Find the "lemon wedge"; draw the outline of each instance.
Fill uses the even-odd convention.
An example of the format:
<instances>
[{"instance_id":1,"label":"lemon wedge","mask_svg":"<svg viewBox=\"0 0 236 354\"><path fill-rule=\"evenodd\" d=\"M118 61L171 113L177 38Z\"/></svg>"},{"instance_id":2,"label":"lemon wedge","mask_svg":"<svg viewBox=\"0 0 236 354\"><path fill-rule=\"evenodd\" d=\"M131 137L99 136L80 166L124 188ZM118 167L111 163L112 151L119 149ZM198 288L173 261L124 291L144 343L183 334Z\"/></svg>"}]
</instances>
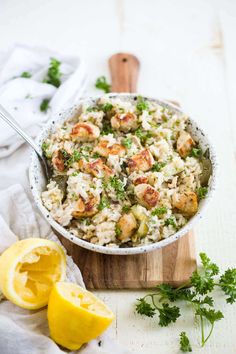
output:
<instances>
[{"instance_id":1,"label":"lemon wedge","mask_svg":"<svg viewBox=\"0 0 236 354\"><path fill-rule=\"evenodd\" d=\"M114 315L110 309L100 300L95 295L73 283L59 282L53 286L49 299L48 306L48 320L51 336L54 341L64 347L71 350L77 350L84 344L100 335L111 323L114 319Z\"/></svg>"},{"instance_id":2,"label":"lemon wedge","mask_svg":"<svg viewBox=\"0 0 236 354\"><path fill-rule=\"evenodd\" d=\"M4 252L0 257L0 288L5 297L18 306L28 309L38 309L46 305L47 305L50 292L54 283L65 279L66 269L66 258L63 249L56 243L49 240L38 238L30 238L16 242Z\"/></svg>"}]
</instances>

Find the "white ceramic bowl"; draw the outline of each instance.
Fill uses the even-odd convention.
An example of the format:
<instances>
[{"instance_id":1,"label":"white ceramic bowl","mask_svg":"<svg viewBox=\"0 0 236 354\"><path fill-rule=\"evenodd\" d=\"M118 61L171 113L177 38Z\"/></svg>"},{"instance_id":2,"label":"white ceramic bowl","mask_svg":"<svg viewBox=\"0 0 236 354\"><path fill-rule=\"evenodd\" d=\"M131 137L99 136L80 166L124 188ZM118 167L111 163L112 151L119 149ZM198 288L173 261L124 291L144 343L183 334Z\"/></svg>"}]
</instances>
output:
<instances>
[{"instance_id":1,"label":"white ceramic bowl","mask_svg":"<svg viewBox=\"0 0 236 354\"><path fill-rule=\"evenodd\" d=\"M32 152L30 168L30 183L33 196L36 203L43 216L58 233L72 242L84 248L100 253L118 255L139 254L161 248L175 241L192 229L195 224L203 216L207 204L212 197L213 191L215 189L216 173L217 164L215 154L207 136L190 117L187 129L198 142L204 152L208 148L212 165L212 175L208 191L207 197L199 203L199 210L189 221L186 225L171 236L156 243L130 248L114 248L97 245L90 243L79 238L72 234L52 218L48 210L42 205L41 194L45 189L46 183L39 160L35 152ZM61 123L73 115L82 103L87 103L92 104L100 97L89 97L87 98L80 99L76 105L56 115L45 125L37 138L36 142L40 146L45 138L54 130L57 123ZM177 107L169 103L148 97L144 97L147 99L163 105L174 111L184 113ZM138 94L121 94L109 94L108 97L119 97L126 100L133 100Z\"/></svg>"}]
</instances>

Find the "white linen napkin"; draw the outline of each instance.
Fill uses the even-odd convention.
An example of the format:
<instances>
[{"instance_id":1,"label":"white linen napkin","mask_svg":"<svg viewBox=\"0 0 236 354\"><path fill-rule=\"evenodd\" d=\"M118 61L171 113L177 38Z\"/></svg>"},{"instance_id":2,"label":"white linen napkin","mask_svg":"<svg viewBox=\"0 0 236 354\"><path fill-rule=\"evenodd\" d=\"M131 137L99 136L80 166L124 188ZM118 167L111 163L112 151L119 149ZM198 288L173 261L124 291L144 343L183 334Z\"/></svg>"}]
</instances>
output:
<instances>
[{"instance_id":1,"label":"white linen napkin","mask_svg":"<svg viewBox=\"0 0 236 354\"><path fill-rule=\"evenodd\" d=\"M27 310L20 308L6 300L0 301L0 353L9 354L60 354L67 353L60 348L50 339L46 314L46 309L34 311ZM18 184L16 184L0 192L0 253L2 253L5 249L18 240L31 237L43 237L54 241L60 244L59 240L52 232L49 225L34 211L30 202L23 188ZM116 341L110 338L107 332L100 337L92 341L75 353L88 354L128 354L128 351L120 346ZM78 284L84 287L84 285L80 270L75 264L71 257L67 256L67 280Z\"/></svg>"},{"instance_id":2,"label":"white linen napkin","mask_svg":"<svg viewBox=\"0 0 236 354\"><path fill-rule=\"evenodd\" d=\"M81 58L63 55L46 49L18 44L13 47L8 53L0 53L0 102L12 115L18 122L32 137L36 136L42 124L54 113L72 104L82 95L86 81L86 74L85 65ZM0 158L10 155L13 152L24 142L5 122L0 120ZM46 75L50 64L51 58L55 58L61 62L60 66L61 78L62 83L58 89L53 85L42 82ZM44 99L50 99L49 108L47 112L40 111L40 105ZM29 78L21 77L23 73L28 73L32 76Z\"/></svg>"}]
</instances>

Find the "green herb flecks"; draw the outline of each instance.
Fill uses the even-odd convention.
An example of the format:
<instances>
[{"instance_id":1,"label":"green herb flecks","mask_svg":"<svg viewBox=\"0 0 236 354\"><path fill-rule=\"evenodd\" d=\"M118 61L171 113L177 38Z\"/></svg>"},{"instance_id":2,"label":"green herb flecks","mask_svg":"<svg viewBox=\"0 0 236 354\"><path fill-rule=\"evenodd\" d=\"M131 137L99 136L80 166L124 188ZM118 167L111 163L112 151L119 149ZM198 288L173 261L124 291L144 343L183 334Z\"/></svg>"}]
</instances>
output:
<instances>
[{"instance_id":1,"label":"green herb flecks","mask_svg":"<svg viewBox=\"0 0 236 354\"><path fill-rule=\"evenodd\" d=\"M43 142L41 146L43 153L47 158L50 158L51 157L49 153L48 154L48 149L50 145L49 143Z\"/></svg>"},{"instance_id":2,"label":"green herb flecks","mask_svg":"<svg viewBox=\"0 0 236 354\"><path fill-rule=\"evenodd\" d=\"M153 164L151 171L156 172L160 172L161 170L166 164L165 162L157 162Z\"/></svg>"},{"instance_id":3,"label":"green herb flecks","mask_svg":"<svg viewBox=\"0 0 236 354\"><path fill-rule=\"evenodd\" d=\"M155 209L151 212L152 217L153 216L159 216L163 215L167 213L167 208L165 207L160 207Z\"/></svg>"},{"instance_id":4,"label":"green herb flecks","mask_svg":"<svg viewBox=\"0 0 236 354\"><path fill-rule=\"evenodd\" d=\"M110 103L106 103L101 106L102 111L104 111L106 113L110 112L113 108L113 105Z\"/></svg>"},{"instance_id":5,"label":"green herb flecks","mask_svg":"<svg viewBox=\"0 0 236 354\"><path fill-rule=\"evenodd\" d=\"M116 224L115 229L116 237L119 237L120 236L122 232L119 226L117 225Z\"/></svg>"},{"instance_id":6,"label":"green herb flecks","mask_svg":"<svg viewBox=\"0 0 236 354\"><path fill-rule=\"evenodd\" d=\"M101 133L101 135L104 135L113 134L114 132L111 126L110 121L106 121L106 119L103 123L103 127Z\"/></svg>"},{"instance_id":7,"label":"green herb flecks","mask_svg":"<svg viewBox=\"0 0 236 354\"><path fill-rule=\"evenodd\" d=\"M124 200L125 196L125 191L124 184L118 177L114 176L111 176L109 180L110 185L114 190L118 199L120 200Z\"/></svg>"},{"instance_id":8,"label":"green herb flecks","mask_svg":"<svg viewBox=\"0 0 236 354\"><path fill-rule=\"evenodd\" d=\"M29 72L26 71L22 72L23 73L19 76L22 78L31 78L32 76L33 75Z\"/></svg>"},{"instance_id":9,"label":"green herb flecks","mask_svg":"<svg viewBox=\"0 0 236 354\"><path fill-rule=\"evenodd\" d=\"M177 228L177 226L175 221L173 217L171 217L165 220L165 226L169 226L170 225L174 227L176 230Z\"/></svg>"},{"instance_id":10,"label":"green herb flecks","mask_svg":"<svg viewBox=\"0 0 236 354\"><path fill-rule=\"evenodd\" d=\"M186 334L186 332L181 332L180 335L180 350L183 352L192 352L192 348L191 347L190 342Z\"/></svg>"},{"instance_id":11,"label":"green herb flecks","mask_svg":"<svg viewBox=\"0 0 236 354\"><path fill-rule=\"evenodd\" d=\"M200 158L202 156L202 152L201 148L192 148L192 149L189 155L191 157Z\"/></svg>"},{"instance_id":12,"label":"green herb flecks","mask_svg":"<svg viewBox=\"0 0 236 354\"><path fill-rule=\"evenodd\" d=\"M145 144L145 143L147 140L148 139L152 137L152 135L151 131L145 131L141 128L139 128L135 131L135 135L140 139L141 143Z\"/></svg>"},{"instance_id":13,"label":"green herb flecks","mask_svg":"<svg viewBox=\"0 0 236 354\"><path fill-rule=\"evenodd\" d=\"M121 143L122 143L122 145L128 149L130 149L132 145L132 139L130 138L124 138Z\"/></svg>"},{"instance_id":14,"label":"green herb flecks","mask_svg":"<svg viewBox=\"0 0 236 354\"><path fill-rule=\"evenodd\" d=\"M100 77L96 80L95 87L98 89L102 90L106 93L109 93L111 89L111 86L107 81L105 77L106 76L102 76Z\"/></svg>"},{"instance_id":15,"label":"green herb flecks","mask_svg":"<svg viewBox=\"0 0 236 354\"><path fill-rule=\"evenodd\" d=\"M110 206L109 200L105 197L102 197L98 206L98 210L100 211L104 209L105 208L109 208Z\"/></svg>"},{"instance_id":16,"label":"green herb flecks","mask_svg":"<svg viewBox=\"0 0 236 354\"><path fill-rule=\"evenodd\" d=\"M122 212L126 213L127 212L131 209L131 206L127 205L124 205L122 208Z\"/></svg>"},{"instance_id":17,"label":"green herb flecks","mask_svg":"<svg viewBox=\"0 0 236 354\"><path fill-rule=\"evenodd\" d=\"M49 67L45 78L42 82L50 84L58 88L61 84L61 78L62 74L60 70L61 62L54 58L51 58Z\"/></svg>"},{"instance_id":18,"label":"green herb flecks","mask_svg":"<svg viewBox=\"0 0 236 354\"><path fill-rule=\"evenodd\" d=\"M41 112L45 112L46 114L47 110L48 112L49 106L50 99L44 99L40 105L40 110Z\"/></svg>"},{"instance_id":19,"label":"green herb flecks","mask_svg":"<svg viewBox=\"0 0 236 354\"><path fill-rule=\"evenodd\" d=\"M201 200L205 198L208 192L208 188L206 187L200 187L199 189L198 187L197 193L199 200Z\"/></svg>"},{"instance_id":20,"label":"green herb flecks","mask_svg":"<svg viewBox=\"0 0 236 354\"><path fill-rule=\"evenodd\" d=\"M139 96L138 95L136 108L139 114L140 114L144 111L148 111L149 109L149 105L148 103L143 97Z\"/></svg>"}]
</instances>

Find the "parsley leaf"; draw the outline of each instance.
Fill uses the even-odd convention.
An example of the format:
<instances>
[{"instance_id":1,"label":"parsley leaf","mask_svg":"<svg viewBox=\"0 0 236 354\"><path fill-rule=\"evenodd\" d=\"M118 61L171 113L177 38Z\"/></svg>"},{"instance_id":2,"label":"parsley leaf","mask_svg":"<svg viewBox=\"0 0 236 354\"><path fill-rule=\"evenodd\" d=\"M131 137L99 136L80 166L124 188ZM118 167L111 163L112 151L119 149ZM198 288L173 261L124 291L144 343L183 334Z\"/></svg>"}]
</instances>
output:
<instances>
[{"instance_id":1,"label":"parsley leaf","mask_svg":"<svg viewBox=\"0 0 236 354\"><path fill-rule=\"evenodd\" d=\"M181 332L180 335L180 350L183 352L192 352L192 348L191 347L190 342L186 334L186 332Z\"/></svg>"},{"instance_id":2,"label":"parsley leaf","mask_svg":"<svg viewBox=\"0 0 236 354\"><path fill-rule=\"evenodd\" d=\"M127 212L129 211L131 207L129 205L125 205L122 207L122 211L126 213Z\"/></svg>"},{"instance_id":3,"label":"parsley leaf","mask_svg":"<svg viewBox=\"0 0 236 354\"><path fill-rule=\"evenodd\" d=\"M32 74L26 71L22 72L22 74L20 76L20 77L25 78L31 78Z\"/></svg>"},{"instance_id":4,"label":"parsley leaf","mask_svg":"<svg viewBox=\"0 0 236 354\"><path fill-rule=\"evenodd\" d=\"M174 227L176 230L177 228L177 226L175 221L173 217L171 217L165 220L165 226L169 226L170 225Z\"/></svg>"},{"instance_id":5,"label":"parsley leaf","mask_svg":"<svg viewBox=\"0 0 236 354\"><path fill-rule=\"evenodd\" d=\"M121 200L124 200L125 196L125 192L124 185L121 180L117 177L115 176L111 176L109 180L111 187L115 190L117 198Z\"/></svg>"},{"instance_id":6,"label":"parsley leaf","mask_svg":"<svg viewBox=\"0 0 236 354\"><path fill-rule=\"evenodd\" d=\"M197 194L200 201L201 200L205 198L208 192L208 188L206 187L201 187L197 190Z\"/></svg>"},{"instance_id":7,"label":"parsley leaf","mask_svg":"<svg viewBox=\"0 0 236 354\"><path fill-rule=\"evenodd\" d=\"M135 134L140 140L143 144L147 141L146 140L152 137L152 133L149 131L145 131L141 128L138 128L135 132Z\"/></svg>"},{"instance_id":8,"label":"parsley leaf","mask_svg":"<svg viewBox=\"0 0 236 354\"><path fill-rule=\"evenodd\" d=\"M122 141L122 145L128 149L130 149L132 145L132 139L130 138L124 138Z\"/></svg>"},{"instance_id":9,"label":"parsley leaf","mask_svg":"<svg viewBox=\"0 0 236 354\"><path fill-rule=\"evenodd\" d=\"M49 105L50 99L44 99L40 105L40 111L44 112L46 113L49 108Z\"/></svg>"},{"instance_id":10,"label":"parsley leaf","mask_svg":"<svg viewBox=\"0 0 236 354\"><path fill-rule=\"evenodd\" d=\"M115 227L115 232L117 237L119 237L120 236L122 232L119 226L117 224Z\"/></svg>"},{"instance_id":11,"label":"parsley leaf","mask_svg":"<svg viewBox=\"0 0 236 354\"><path fill-rule=\"evenodd\" d=\"M236 300L236 268L232 268L231 270L230 268L225 271L225 272L220 278L220 284L219 284L224 293L229 297L226 299L227 303L233 304Z\"/></svg>"},{"instance_id":12,"label":"parsley leaf","mask_svg":"<svg viewBox=\"0 0 236 354\"><path fill-rule=\"evenodd\" d=\"M104 209L105 208L109 208L110 206L109 200L105 197L102 197L98 206L98 210L100 211Z\"/></svg>"},{"instance_id":13,"label":"parsley leaf","mask_svg":"<svg viewBox=\"0 0 236 354\"><path fill-rule=\"evenodd\" d=\"M145 110L149 110L149 106L148 102L146 102L144 98L140 96L138 96L137 99L137 103L136 108L139 114L140 112L140 114Z\"/></svg>"},{"instance_id":14,"label":"parsley leaf","mask_svg":"<svg viewBox=\"0 0 236 354\"><path fill-rule=\"evenodd\" d=\"M111 111L113 109L113 105L110 103L104 103L106 104L102 105L101 109L106 113Z\"/></svg>"},{"instance_id":15,"label":"parsley leaf","mask_svg":"<svg viewBox=\"0 0 236 354\"><path fill-rule=\"evenodd\" d=\"M219 270L218 266L210 261L210 260L206 255L205 253L200 253L200 256L203 268L201 272L199 269L198 269L194 271L190 279L191 285L194 286L197 292L202 295L206 294L214 289L214 280L213 276L218 274Z\"/></svg>"},{"instance_id":16,"label":"parsley leaf","mask_svg":"<svg viewBox=\"0 0 236 354\"><path fill-rule=\"evenodd\" d=\"M189 156L191 157L200 158L198 157L202 156L202 152L201 148L192 148L192 150L190 152Z\"/></svg>"},{"instance_id":17,"label":"parsley leaf","mask_svg":"<svg viewBox=\"0 0 236 354\"><path fill-rule=\"evenodd\" d=\"M156 172L160 172L162 168L167 164L163 162L157 162L155 163L154 163L151 169L151 171Z\"/></svg>"},{"instance_id":18,"label":"parsley leaf","mask_svg":"<svg viewBox=\"0 0 236 354\"><path fill-rule=\"evenodd\" d=\"M137 299L138 303L137 305L136 303L136 310L138 314L144 315L148 317L153 317L155 314L155 308L154 308L147 302L146 302L144 298L139 298L141 299Z\"/></svg>"},{"instance_id":19,"label":"parsley leaf","mask_svg":"<svg viewBox=\"0 0 236 354\"><path fill-rule=\"evenodd\" d=\"M109 84L108 83L105 77L106 76L102 76L100 77L96 80L95 87L98 89L102 90L106 93L109 93L111 90L111 85Z\"/></svg>"},{"instance_id":20,"label":"parsley leaf","mask_svg":"<svg viewBox=\"0 0 236 354\"><path fill-rule=\"evenodd\" d=\"M61 62L54 58L51 58L50 60L50 64L45 78L42 82L47 83L52 85L58 88L61 84L61 78L62 74L60 70Z\"/></svg>"},{"instance_id":21,"label":"parsley leaf","mask_svg":"<svg viewBox=\"0 0 236 354\"><path fill-rule=\"evenodd\" d=\"M169 325L172 322L176 322L177 319L180 315L180 311L178 307L176 306L169 306L169 304L164 302L162 308L158 308L159 314L159 324L161 327L165 327Z\"/></svg>"},{"instance_id":22,"label":"parsley leaf","mask_svg":"<svg viewBox=\"0 0 236 354\"><path fill-rule=\"evenodd\" d=\"M154 209L151 213L152 216L158 215L157 216L163 215L167 213L167 208L165 207L161 207Z\"/></svg>"}]
</instances>

